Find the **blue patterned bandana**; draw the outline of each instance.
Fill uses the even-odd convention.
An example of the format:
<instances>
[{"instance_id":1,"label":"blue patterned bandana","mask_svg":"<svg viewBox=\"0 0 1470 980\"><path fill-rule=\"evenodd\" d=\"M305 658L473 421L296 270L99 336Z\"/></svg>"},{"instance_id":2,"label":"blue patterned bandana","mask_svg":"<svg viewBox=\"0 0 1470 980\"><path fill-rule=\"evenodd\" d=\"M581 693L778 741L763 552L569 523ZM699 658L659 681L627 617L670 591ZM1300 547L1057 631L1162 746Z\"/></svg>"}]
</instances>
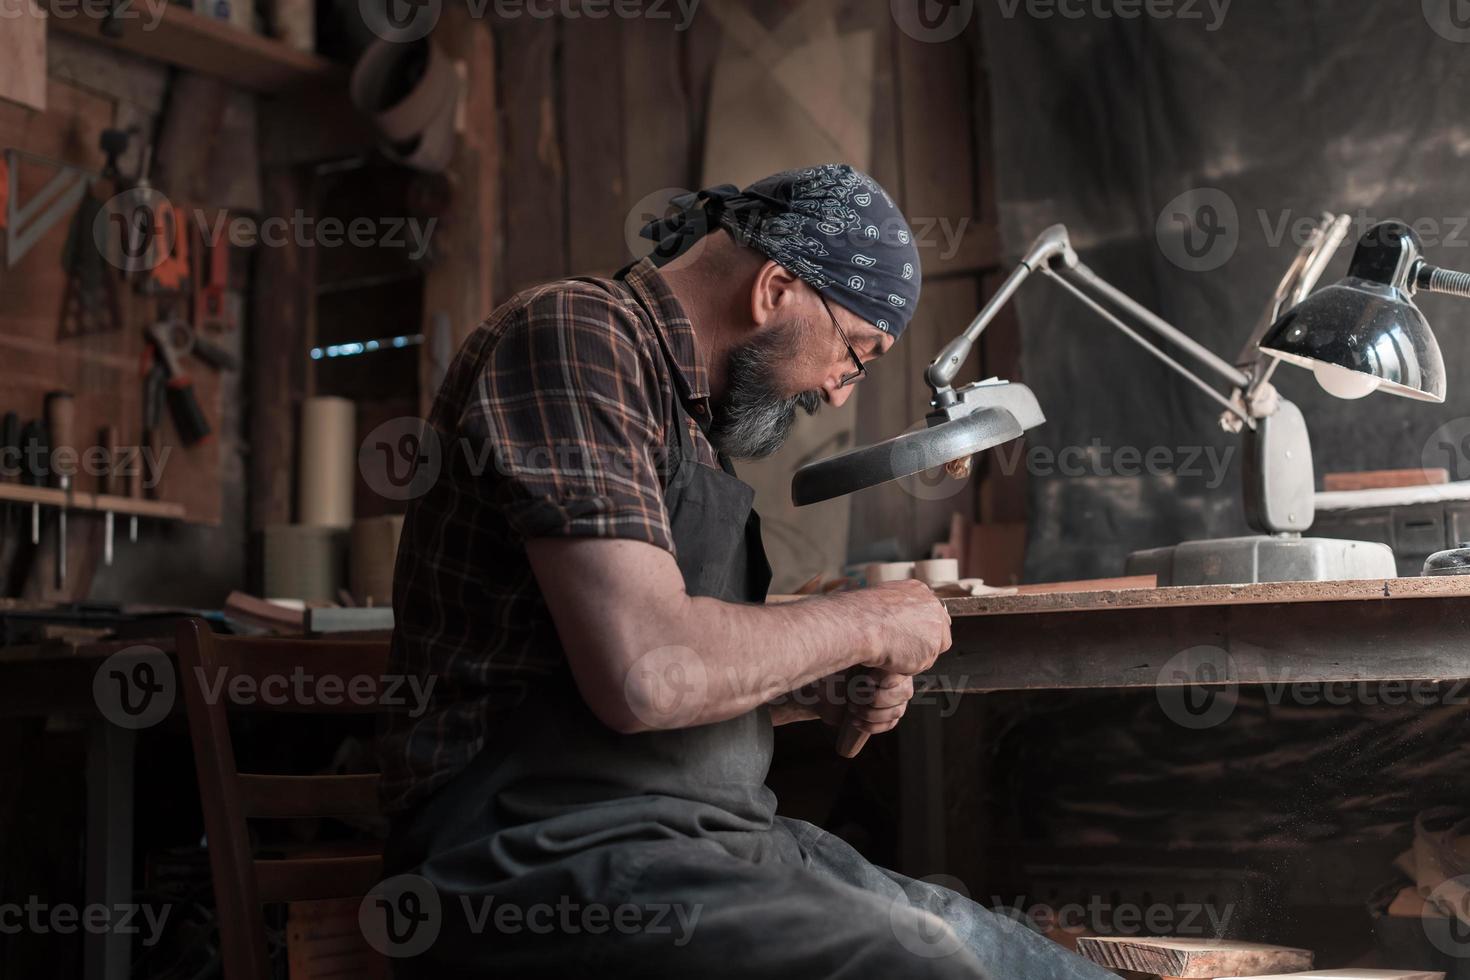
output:
<instances>
[{"instance_id":1,"label":"blue patterned bandana","mask_svg":"<svg viewBox=\"0 0 1470 980\"><path fill-rule=\"evenodd\" d=\"M885 190L869 176L844 164L828 164L782 172L760 180L741 191L727 184L677 196L671 201L674 215L647 223L640 234L658 243L651 258L660 265L681 254L715 227L724 227L740 243L758 250L835 302L896 338L908 325L918 303L922 276L919 257L910 226Z\"/></svg>"}]
</instances>

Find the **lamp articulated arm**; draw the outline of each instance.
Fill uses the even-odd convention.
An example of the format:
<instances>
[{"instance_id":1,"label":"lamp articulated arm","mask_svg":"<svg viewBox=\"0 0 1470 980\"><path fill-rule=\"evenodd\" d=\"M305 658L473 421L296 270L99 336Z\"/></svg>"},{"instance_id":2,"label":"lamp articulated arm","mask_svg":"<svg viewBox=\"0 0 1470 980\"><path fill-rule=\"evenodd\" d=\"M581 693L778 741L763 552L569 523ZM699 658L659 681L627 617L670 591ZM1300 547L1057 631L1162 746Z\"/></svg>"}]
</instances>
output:
<instances>
[{"instance_id":1,"label":"lamp articulated arm","mask_svg":"<svg viewBox=\"0 0 1470 980\"><path fill-rule=\"evenodd\" d=\"M1038 270L1048 275L1112 325L1235 415L1247 426L1254 427L1254 420L1242 406L1223 395L1197 374L1120 319L1105 303L1110 304L1196 359L1236 388L1247 388L1251 378L1106 281L1080 261L1071 246L1065 226L1058 224L1044 230L1012 273L961 334L944 347L926 371L926 380L933 392L933 406L942 410L958 400L952 383L980 335L1030 274Z\"/></svg>"}]
</instances>

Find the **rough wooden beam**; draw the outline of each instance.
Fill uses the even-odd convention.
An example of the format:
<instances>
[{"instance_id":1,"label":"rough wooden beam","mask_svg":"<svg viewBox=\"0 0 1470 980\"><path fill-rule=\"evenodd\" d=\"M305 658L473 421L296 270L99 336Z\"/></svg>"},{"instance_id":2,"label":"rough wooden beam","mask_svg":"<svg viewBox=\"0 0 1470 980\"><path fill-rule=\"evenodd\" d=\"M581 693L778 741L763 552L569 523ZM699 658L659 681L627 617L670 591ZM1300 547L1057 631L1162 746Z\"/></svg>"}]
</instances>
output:
<instances>
[{"instance_id":1,"label":"rough wooden beam","mask_svg":"<svg viewBox=\"0 0 1470 980\"><path fill-rule=\"evenodd\" d=\"M253 313L248 329L249 357L248 469L250 529L257 531L268 525L290 522L295 464L295 412L309 389L309 350L314 332L313 249L300 247L289 237L283 245L259 248L256 256ZM268 169L261 180L265 215L291 215L300 209L310 214L310 176L297 168Z\"/></svg>"},{"instance_id":2,"label":"rough wooden beam","mask_svg":"<svg viewBox=\"0 0 1470 980\"><path fill-rule=\"evenodd\" d=\"M426 417L444 364L435 361L451 355L495 306L500 238L500 151L498 143L495 39L487 22L471 16L466 6L449 4L436 27L435 41L462 66L463 80L459 142L448 173L453 197L449 212L441 218L433 236L437 260L427 271L424 284L423 328L427 341L420 349L419 405ZM447 319L449 338L435 337L435 316L442 313Z\"/></svg>"}]
</instances>

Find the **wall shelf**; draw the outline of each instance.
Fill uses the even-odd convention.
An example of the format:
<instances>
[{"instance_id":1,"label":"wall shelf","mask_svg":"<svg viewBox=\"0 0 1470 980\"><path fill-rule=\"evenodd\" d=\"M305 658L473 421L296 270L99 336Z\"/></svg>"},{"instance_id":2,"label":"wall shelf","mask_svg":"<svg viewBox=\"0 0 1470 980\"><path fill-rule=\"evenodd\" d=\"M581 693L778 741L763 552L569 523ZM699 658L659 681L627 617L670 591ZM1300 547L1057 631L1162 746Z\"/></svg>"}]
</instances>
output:
<instances>
[{"instance_id":1,"label":"wall shelf","mask_svg":"<svg viewBox=\"0 0 1470 980\"><path fill-rule=\"evenodd\" d=\"M345 68L311 53L299 51L282 42L255 34L173 4L163 7L163 16L153 25L141 4L128 5L133 18L122 20L123 36L115 39L102 35L98 18L81 15L78 5L63 2L48 18L51 29L87 38L96 43L221 79L246 90L262 94L276 94L311 85L345 86L347 75Z\"/></svg>"},{"instance_id":2,"label":"wall shelf","mask_svg":"<svg viewBox=\"0 0 1470 980\"><path fill-rule=\"evenodd\" d=\"M186 516L185 507L177 503L74 490L65 492L58 488L8 483L0 483L0 503L37 504L41 506L79 511L110 512L119 515L160 519L183 520Z\"/></svg>"}]
</instances>

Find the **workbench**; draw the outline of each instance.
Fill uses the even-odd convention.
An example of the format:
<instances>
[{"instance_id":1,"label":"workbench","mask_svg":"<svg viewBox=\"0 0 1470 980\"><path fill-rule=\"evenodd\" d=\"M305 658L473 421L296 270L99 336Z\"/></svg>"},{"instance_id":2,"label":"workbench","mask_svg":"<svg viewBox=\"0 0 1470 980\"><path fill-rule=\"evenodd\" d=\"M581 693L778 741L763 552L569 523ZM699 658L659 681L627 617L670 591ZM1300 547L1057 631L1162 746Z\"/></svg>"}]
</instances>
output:
<instances>
[{"instance_id":1,"label":"workbench","mask_svg":"<svg viewBox=\"0 0 1470 980\"><path fill-rule=\"evenodd\" d=\"M93 691L96 673L110 655L141 644L169 653L174 645L171 637L81 643L57 642L0 648L0 718L18 718L62 715L81 720L86 725L86 792L85 903L116 908L135 902L133 874L134 787L136 731L117 727L100 714ZM130 974L132 936L116 930L89 931L83 936L85 980L125 980ZM181 701L174 710L183 711Z\"/></svg>"},{"instance_id":2,"label":"workbench","mask_svg":"<svg viewBox=\"0 0 1470 980\"><path fill-rule=\"evenodd\" d=\"M952 646L925 676L925 683L939 690L965 693L1114 688L1199 688L1202 692L1231 685L1460 680L1470 677L1470 576L1153 588L968 597L943 600L952 615ZM899 728L902 760L901 863L905 872L925 874L945 869L945 784L954 775L945 768L942 717L926 707L909 713Z\"/></svg>"}]
</instances>

